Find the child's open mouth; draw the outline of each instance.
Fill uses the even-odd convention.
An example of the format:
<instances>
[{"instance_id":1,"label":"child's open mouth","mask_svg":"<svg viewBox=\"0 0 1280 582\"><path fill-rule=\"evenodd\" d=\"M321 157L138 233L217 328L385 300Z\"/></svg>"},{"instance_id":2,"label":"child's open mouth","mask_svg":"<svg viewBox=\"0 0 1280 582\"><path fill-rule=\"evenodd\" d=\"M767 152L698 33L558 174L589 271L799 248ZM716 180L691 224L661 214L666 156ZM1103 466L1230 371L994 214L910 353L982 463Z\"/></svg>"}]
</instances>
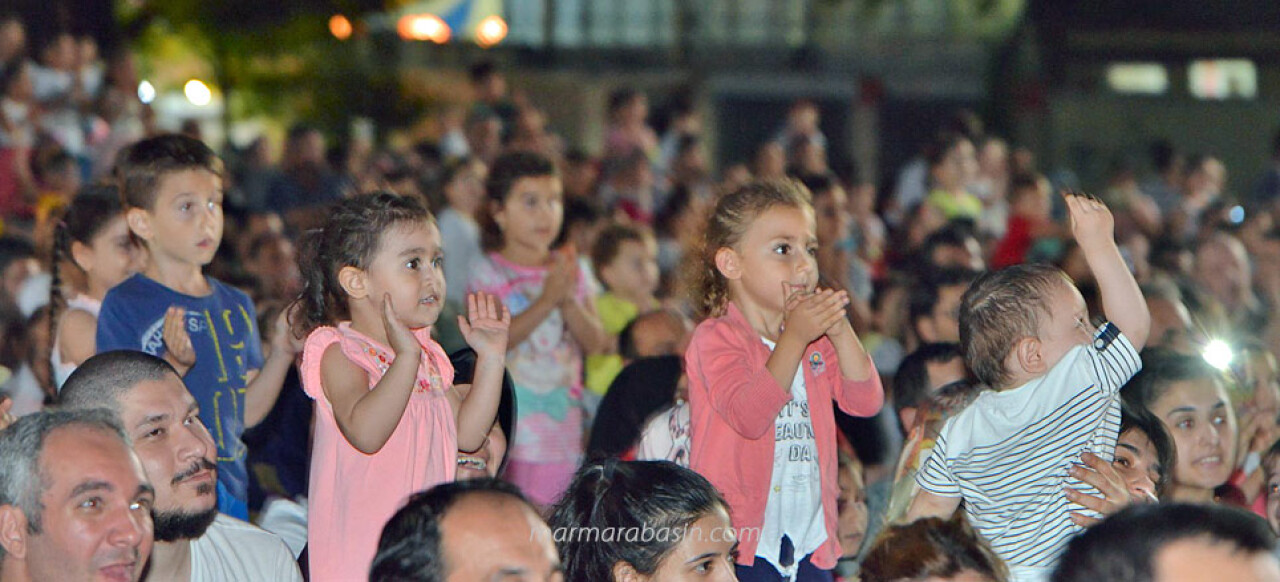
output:
<instances>
[{"instance_id":1,"label":"child's open mouth","mask_svg":"<svg viewBox=\"0 0 1280 582\"><path fill-rule=\"evenodd\" d=\"M433 305L437 304L439 300L437 295L433 294L419 300L421 305Z\"/></svg>"}]
</instances>

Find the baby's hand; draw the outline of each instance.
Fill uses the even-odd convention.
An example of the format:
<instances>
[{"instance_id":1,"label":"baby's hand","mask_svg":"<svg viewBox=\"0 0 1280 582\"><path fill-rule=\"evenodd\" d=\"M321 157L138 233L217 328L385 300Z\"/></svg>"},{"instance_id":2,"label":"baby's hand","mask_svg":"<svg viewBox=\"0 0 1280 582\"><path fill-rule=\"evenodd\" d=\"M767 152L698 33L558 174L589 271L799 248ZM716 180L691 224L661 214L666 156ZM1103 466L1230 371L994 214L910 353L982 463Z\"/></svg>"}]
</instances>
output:
<instances>
[{"instance_id":1,"label":"baby's hand","mask_svg":"<svg viewBox=\"0 0 1280 582\"><path fill-rule=\"evenodd\" d=\"M389 294L385 294L383 302L383 323L390 346L394 351L397 358L404 357L410 357L416 360L421 352L422 347L410 329L400 320L393 307Z\"/></svg>"},{"instance_id":2,"label":"baby's hand","mask_svg":"<svg viewBox=\"0 0 1280 582\"><path fill-rule=\"evenodd\" d=\"M192 341L186 329L185 308L178 306L170 306L166 312L162 329L162 338L165 348L173 362L189 370L196 363L196 355Z\"/></svg>"},{"instance_id":3,"label":"baby's hand","mask_svg":"<svg viewBox=\"0 0 1280 582\"><path fill-rule=\"evenodd\" d=\"M1107 242L1114 244L1114 220L1111 213L1104 203L1092 195L1067 189L1063 194L1068 208L1071 221L1071 229L1076 240L1082 247Z\"/></svg>"},{"instance_id":4,"label":"baby's hand","mask_svg":"<svg viewBox=\"0 0 1280 582\"><path fill-rule=\"evenodd\" d=\"M842 291L836 292L830 289L823 289L810 294L794 294L787 300L783 334L792 334L807 345L825 334L841 320L845 318L844 308L849 304L847 293Z\"/></svg>"},{"instance_id":5,"label":"baby's hand","mask_svg":"<svg viewBox=\"0 0 1280 582\"><path fill-rule=\"evenodd\" d=\"M469 346L476 350L478 355L501 356L506 353L511 318L509 310L495 296L484 293L468 294L468 314L466 318L460 315L458 317L459 328Z\"/></svg>"}]
</instances>

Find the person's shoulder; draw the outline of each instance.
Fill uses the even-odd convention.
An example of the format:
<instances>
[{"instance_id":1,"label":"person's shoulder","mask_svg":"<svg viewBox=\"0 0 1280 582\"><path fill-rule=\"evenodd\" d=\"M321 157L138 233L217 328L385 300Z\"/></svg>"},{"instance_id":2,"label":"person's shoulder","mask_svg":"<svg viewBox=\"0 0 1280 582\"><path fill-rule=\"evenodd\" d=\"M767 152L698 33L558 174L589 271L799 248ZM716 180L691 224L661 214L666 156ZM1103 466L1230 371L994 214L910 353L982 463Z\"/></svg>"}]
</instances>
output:
<instances>
[{"instance_id":1,"label":"person's shoulder","mask_svg":"<svg viewBox=\"0 0 1280 582\"><path fill-rule=\"evenodd\" d=\"M163 296L166 291L172 292L172 290L159 283L148 278L144 275L138 273L131 276L111 289L105 294L102 304L102 310L146 308L154 303L164 301Z\"/></svg>"},{"instance_id":2,"label":"person's shoulder","mask_svg":"<svg viewBox=\"0 0 1280 582\"><path fill-rule=\"evenodd\" d=\"M245 556L255 556L258 558L250 561L257 563L259 568L268 567L273 564L279 563L288 564L292 562L292 553L280 537L249 523L225 514L219 513L204 535L197 540L195 547L205 546L214 551L221 553L225 551L237 557L236 562L243 564Z\"/></svg>"},{"instance_id":3,"label":"person's shoulder","mask_svg":"<svg viewBox=\"0 0 1280 582\"><path fill-rule=\"evenodd\" d=\"M237 288L227 284L212 276L205 276L212 290L214 295L229 299L237 303L253 306L253 302L249 295L243 291Z\"/></svg>"},{"instance_id":4,"label":"person's shoulder","mask_svg":"<svg viewBox=\"0 0 1280 582\"><path fill-rule=\"evenodd\" d=\"M250 523L220 512L202 538L208 538L216 544L221 544L241 550L253 548L260 554L270 554L278 551L288 553L288 549L281 538L275 534L262 529Z\"/></svg>"}]
</instances>

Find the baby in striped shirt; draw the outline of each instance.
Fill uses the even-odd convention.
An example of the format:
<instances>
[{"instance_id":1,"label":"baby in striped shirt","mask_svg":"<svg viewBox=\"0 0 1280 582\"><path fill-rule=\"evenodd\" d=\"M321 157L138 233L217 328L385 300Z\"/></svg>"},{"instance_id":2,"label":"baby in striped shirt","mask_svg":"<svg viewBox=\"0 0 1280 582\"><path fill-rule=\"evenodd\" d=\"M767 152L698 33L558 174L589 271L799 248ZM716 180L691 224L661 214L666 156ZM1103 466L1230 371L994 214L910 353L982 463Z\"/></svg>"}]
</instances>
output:
<instances>
[{"instance_id":1,"label":"baby in striped shirt","mask_svg":"<svg viewBox=\"0 0 1280 582\"><path fill-rule=\"evenodd\" d=\"M916 479L921 488L908 511L908 519L950 516L962 504L969 520L1009 566L1013 581L1045 581L1069 538L1081 529L1071 514L1084 509L1067 499L1065 488L1088 491L1092 488L1073 475L1073 464L1086 450L1110 462L1116 445L1120 419L1119 388L1142 367L1138 352L1146 341L1151 320L1143 297L1114 240L1114 221L1107 207L1091 195L1066 193L1072 231L1099 286L1104 312L1110 322L1093 329L1084 299L1068 275L1048 265L1019 265L983 275L966 290L960 312L960 336L965 362L987 388L968 408L948 421Z\"/></svg>"}]
</instances>

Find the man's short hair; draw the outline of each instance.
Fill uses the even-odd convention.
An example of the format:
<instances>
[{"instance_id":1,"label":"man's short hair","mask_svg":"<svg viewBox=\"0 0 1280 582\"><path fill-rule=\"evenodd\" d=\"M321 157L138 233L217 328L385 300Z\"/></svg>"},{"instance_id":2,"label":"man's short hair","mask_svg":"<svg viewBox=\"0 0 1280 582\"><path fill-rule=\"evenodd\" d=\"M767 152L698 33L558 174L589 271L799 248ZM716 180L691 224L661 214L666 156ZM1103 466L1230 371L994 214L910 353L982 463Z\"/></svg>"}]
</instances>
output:
<instances>
[{"instance_id":1,"label":"man's short hair","mask_svg":"<svg viewBox=\"0 0 1280 582\"><path fill-rule=\"evenodd\" d=\"M930 396L931 380L928 375L927 364L940 364L964 357L957 343L926 343L904 358L900 364L891 384L892 396L895 410L899 412L905 407L917 408Z\"/></svg>"},{"instance_id":2,"label":"man's short hair","mask_svg":"<svg viewBox=\"0 0 1280 582\"><path fill-rule=\"evenodd\" d=\"M49 487L42 472L39 461L49 435L59 429L76 426L100 430L117 436L129 447L130 442L115 414L105 409L95 408L80 410L47 410L23 416L6 429L0 432L0 505L13 505L23 512L28 522L28 533L37 534L41 532L43 507L40 501L40 493ZM0 561L5 557L5 549L0 545Z\"/></svg>"},{"instance_id":3,"label":"man's short hair","mask_svg":"<svg viewBox=\"0 0 1280 582\"><path fill-rule=\"evenodd\" d=\"M1133 505L1111 516L1072 540L1067 547L1052 578L1053 582L1093 582L1105 580L1150 581L1154 579L1156 555L1169 544L1188 539L1202 539L1215 544L1228 544L1238 551L1249 553L1272 553L1275 547L1275 539L1266 522L1257 516L1242 510L1218 504L1169 504Z\"/></svg>"},{"instance_id":4,"label":"man's short hair","mask_svg":"<svg viewBox=\"0 0 1280 582\"><path fill-rule=\"evenodd\" d=\"M450 568L445 562L440 524L450 508L468 495L477 494L504 495L530 505L519 489L507 482L490 478L477 479L442 483L429 490L412 495L404 507L397 511L383 528L369 575L370 582L444 582Z\"/></svg>"},{"instance_id":5,"label":"man's short hair","mask_svg":"<svg viewBox=\"0 0 1280 582\"><path fill-rule=\"evenodd\" d=\"M162 380L170 374L177 378L182 378L173 367L163 359L140 351L130 350L114 350L95 355L85 361L68 377L59 394L59 405L65 409L80 409L106 407L119 412L119 399L143 381Z\"/></svg>"},{"instance_id":6,"label":"man's short hair","mask_svg":"<svg viewBox=\"0 0 1280 582\"><path fill-rule=\"evenodd\" d=\"M1058 268L1043 264L1023 264L984 274L971 284L962 298L959 321L959 336L966 364L979 381L995 389L1005 388L1012 375L1005 367L1005 359L1019 340L1038 336L1041 318L1049 314L1048 300L1055 287L1062 284L1073 285L1071 278Z\"/></svg>"},{"instance_id":7,"label":"man's short hair","mask_svg":"<svg viewBox=\"0 0 1280 582\"><path fill-rule=\"evenodd\" d=\"M200 140L181 134L163 134L136 143L128 148L118 161L117 170L120 180L122 199L126 208L139 208L152 211L158 194L159 181L166 175L186 170L203 169L221 177L223 167L220 159L209 147Z\"/></svg>"}]
</instances>

